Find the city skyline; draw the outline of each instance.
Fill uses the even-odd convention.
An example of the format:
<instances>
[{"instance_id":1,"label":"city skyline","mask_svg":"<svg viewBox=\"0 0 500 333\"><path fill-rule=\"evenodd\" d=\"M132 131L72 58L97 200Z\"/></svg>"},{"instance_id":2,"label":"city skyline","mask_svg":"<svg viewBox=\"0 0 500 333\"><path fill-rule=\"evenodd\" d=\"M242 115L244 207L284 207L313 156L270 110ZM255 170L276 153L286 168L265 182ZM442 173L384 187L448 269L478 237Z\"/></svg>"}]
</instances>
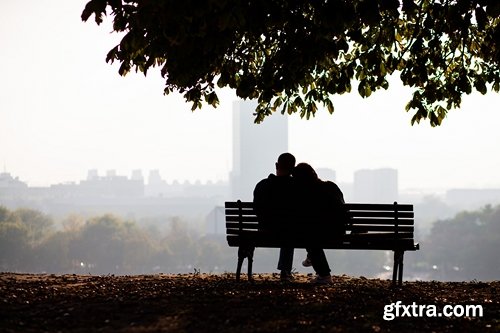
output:
<instances>
[{"instance_id":1,"label":"city skyline","mask_svg":"<svg viewBox=\"0 0 500 333\"><path fill-rule=\"evenodd\" d=\"M67 185L76 185L89 180L101 180L109 178L119 178L129 180L140 181L143 185L147 186L161 183L167 186L173 186L194 185L198 186L224 184L228 186L228 195L233 196L230 188L231 178L229 173L226 179L213 180L195 179L196 180L169 178L168 175L164 175L157 169L131 169L124 172L119 172L115 169L91 169L81 173L82 177L73 179L63 182L59 182L43 185L34 185L30 184L14 173L7 170L0 171L0 175L4 177L9 177L29 188L49 188L54 186ZM316 170L322 180L335 182L340 186L353 186L355 182L360 183L366 181L365 183L368 187L374 184L383 185L383 181L375 180L379 175L390 174L394 173L396 177L386 183L389 192L394 192L395 189L400 192L419 196L434 195L442 195L448 192L463 191L499 191L500 187L454 187L444 188L438 192L434 192L434 189L401 187L399 184L399 170L393 168L387 167L385 168L363 168L353 171L352 178L348 181L338 181L336 178L336 170L328 168L320 168ZM357 177L357 174L366 172L374 174L370 177ZM140 179L134 178L139 172L143 178ZM350 193L353 189L344 189Z\"/></svg>"},{"instance_id":2,"label":"city skyline","mask_svg":"<svg viewBox=\"0 0 500 333\"><path fill-rule=\"evenodd\" d=\"M68 1L54 0L50 8L43 2L28 0L23 2L7 1L0 3L0 39L6 52L0 53L0 62L10 65L1 68L0 93L0 167L24 180L31 186L45 186L83 178L88 169L116 169L119 174L137 169L158 169L164 175L183 182L227 180L232 169L232 106L236 98L231 90L220 91L220 106L216 109L207 106L191 113L191 105L185 102L179 93L163 96L163 80L157 71L151 70L147 78L133 72L124 78L117 74L118 64L108 65L104 56L120 39L120 35L105 33L111 30L111 22L106 19L102 26L81 22L80 15L87 1ZM352 182L354 171L359 169L393 168L398 170L400 188L420 188L439 191L449 188L500 188L500 156L497 152L500 141L500 131L496 130L500 122L500 95L492 92L485 96L474 94L464 97L461 109L451 111L441 127L431 128L427 123L410 126L411 115L403 110L412 92L399 84L397 77L392 77L389 90L376 92L366 100L357 95L354 81L352 93L332 97L336 112L332 116L320 108L316 117L306 121L297 115L289 116L289 150L301 161L309 162L314 168L329 168L335 170L338 183Z\"/></svg>"},{"instance_id":3,"label":"city skyline","mask_svg":"<svg viewBox=\"0 0 500 333\"><path fill-rule=\"evenodd\" d=\"M251 200L251 198L234 195L234 185L229 181L221 181L214 183L183 183L175 181L168 183L163 179L157 170L150 170L147 183L140 170L132 170L129 176L119 174L114 170L107 170L103 173L96 170L89 170L86 179L65 184L55 184L48 187L31 187L7 173L0 173L0 205L13 209L17 207L29 207L41 210L48 214L59 216L75 213L111 213L129 216L154 217L160 214L190 216L204 216L218 207L223 207L224 201L237 199ZM395 201L416 204L423 228L427 228L434 219L451 217L456 212L471 209L476 209L485 205L495 206L500 203L500 188L492 189L454 188L442 193L428 192L416 192L398 188L398 171L394 169L362 169L355 172L353 183L338 183L347 202L391 203ZM328 169L320 169L321 173L335 177L335 171ZM434 209L440 207L439 212Z\"/></svg>"}]
</instances>

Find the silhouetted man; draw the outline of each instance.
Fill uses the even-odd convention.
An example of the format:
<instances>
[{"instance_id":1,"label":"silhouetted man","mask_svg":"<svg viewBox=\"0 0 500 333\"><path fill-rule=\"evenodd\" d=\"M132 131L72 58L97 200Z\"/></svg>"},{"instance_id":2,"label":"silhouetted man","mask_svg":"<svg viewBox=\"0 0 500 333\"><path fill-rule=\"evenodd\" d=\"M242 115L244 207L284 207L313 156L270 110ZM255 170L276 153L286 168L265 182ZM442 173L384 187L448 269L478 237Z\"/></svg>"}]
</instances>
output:
<instances>
[{"instance_id":1,"label":"silhouetted man","mask_svg":"<svg viewBox=\"0 0 500 333\"><path fill-rule=\"evenodd\" d=\"M267 178L260 181L256 186L254 190L254 202L257 215L262 228L275 232L279 232L283 230L286 225L292 223L292 214L291 210L294 194L293 181L291 174L295 166L295 157L289 153L282 153L279 157L276 163L276 174L270 174ZM294 248L281 248L277 270L281 270L281 280L289 280L292 278L291 274L294 252Z\"/></svg>"}]
</instances>

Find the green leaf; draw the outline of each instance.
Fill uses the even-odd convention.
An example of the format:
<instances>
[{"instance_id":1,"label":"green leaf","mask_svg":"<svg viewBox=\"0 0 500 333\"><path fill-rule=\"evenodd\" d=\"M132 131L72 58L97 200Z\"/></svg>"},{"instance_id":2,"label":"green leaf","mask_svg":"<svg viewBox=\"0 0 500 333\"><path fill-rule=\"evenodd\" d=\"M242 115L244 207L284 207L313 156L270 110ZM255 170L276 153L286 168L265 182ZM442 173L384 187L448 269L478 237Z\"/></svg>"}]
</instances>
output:
<instances>
[{"instance_id":1,"label":"green leaf","mask_svg":"<svg viewBox=\"0 0 500 333\"><path fill-rule=\"evenodd\" d=\"M334 106L331 100L330 99L326 99L325 102L326 105L329 113L332 114L334 113Z\"/></svg>"},{"instance_id":2,"label":"green leaf","mask_svg":"<svg viewBox=\"0 0 500 333\"><path fill-rule=\"evenodd\" d=\"M485 82L485 81L481 75L477 76L474 82L474 85L477 91L478 91L483 95L487 93L487 88Z\"/></svg>"},{"instance_id":3,"label":"green leaf","mask_svg":"<svg viewBox=\"0 0 500 333\"><path fill-rule=\"evenodd\" d=\"M387 72L384 62L381 62L380 65L380 74L381 76L385 76L387 73Z\"/></svg>"},{"instance_id":4,"label":"green leaf","mask_svg":"<svg viewBox=\"0 0 500 333\"><path fill-rule=\"evenodd\" d=\"M366 83L365 81L361 81L358 86L358 92L362 98L366 97L366 91L365 87Z\"/></svg>"},{"instance_id":5,"label":"green leaf","mask_svg":"<svg viewBox=\"0 0 500 333\"><path fill-rule=\"evenodd\" d=\"M219 100L217 95L215 92L211 92L211 93L205 96L205 99L207 103L215 108L219 104Z\"/></svg>"},{"instance_id":6,"label":"green leaf","mask_svg":"<svg viewBox=\"0 0 500 333\"><path fill-rule=\"evenodd\" d=\"M500 90L500 81L496 81L493 85L493 90L498 93Z\"/></svg>"}]
</instances>

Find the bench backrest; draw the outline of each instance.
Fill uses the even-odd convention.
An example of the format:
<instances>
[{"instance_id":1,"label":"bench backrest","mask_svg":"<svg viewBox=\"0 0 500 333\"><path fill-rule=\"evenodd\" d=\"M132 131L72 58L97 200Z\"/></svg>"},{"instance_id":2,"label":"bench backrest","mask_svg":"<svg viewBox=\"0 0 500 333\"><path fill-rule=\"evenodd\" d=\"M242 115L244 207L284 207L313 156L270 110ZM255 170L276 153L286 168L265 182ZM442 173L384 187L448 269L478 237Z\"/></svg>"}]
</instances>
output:
<instances>
[{"instance_id":1,"label":"bench backrest","mask_svg":"<svg viewBox=\"0 0 500 333\"><path fill-rule=\"evenodd\" d=\"M368 243L375 248L386 245L390 247L395 244L407 244L408 247L413 246L414 227L414 218L413 205L409 204L379 204L345 203L350 217L350 221L346 226L346 235L342 237L341 242L343 245L364 244ZM238 238L243 235L248 238L254 237L258 237L259 232L259 222L254 210L253 202L245 202L238 201L234 202L226 202L225 206L227 238L230 245L238 242Z\"/></svg>"}]
</instances>

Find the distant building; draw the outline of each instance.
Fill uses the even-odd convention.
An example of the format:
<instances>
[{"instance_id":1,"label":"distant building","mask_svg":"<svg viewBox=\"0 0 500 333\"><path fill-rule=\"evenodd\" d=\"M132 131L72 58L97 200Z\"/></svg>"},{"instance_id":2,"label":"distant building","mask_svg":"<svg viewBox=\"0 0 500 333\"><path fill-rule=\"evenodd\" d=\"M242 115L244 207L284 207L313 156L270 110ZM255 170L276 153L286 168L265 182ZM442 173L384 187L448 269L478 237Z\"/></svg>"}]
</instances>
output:
<instances>
[{"instance_id":1,"label":"distant building","mask_svg":"<svg viewBox=\"0 0 500 333\"><path fill-rule=\"evenodd\" d=\"M338 185L342 192L344 197L345 202L354 202L353 197L353 183L349 183L343 182L342 183L338 182L336 184Z\"/></svg>"},{"instance_id":2,"label":"distant building","mask_svg":"<svg viewBox=\"0 0 500 333\"><path fill-rule=\"evenodd\" d=\"M112 169L108 170L106 172L106 178L111 178L109 179L117 177L117 175L116 170Z\"/></svg>"},{"instance_id":3,"label":"distant building","mask_svg":"<svg viewBox=\"0 0 500 333\"><path fill-rule=\"evenodd\" d=\"M144 178L142 172L142 170L137 169L132 171L131 180L138 181L144 183Z\"/></svg>"},{"instance_id":4,"label":"distant building","mask_svg":"<svg viewBox=\"0 0 500 333\"><path fill-rule=\"evenodd\" d=\"M155 169L156 170L151 170L149 173L147 185L145 187L145 195L148 196L157 197L155 196L160 196L164 193L166 185L166 182L162 179L160 175L159 170Z\"/></svg>"},{"instance_id":5,"label":"distant building","mask_svg":"<svg viewBox=\"0 0 500 333\"><path fill-rule=\"evenodd\" d=\"M171 185L161 178L158 170L151 171L149 175L148 184L144 184L141 170L134 170L130 178L119 175L113 170L108 170L104 176L100 176L97 170L93 169L88 171L86 179L79 182L57 184L46 187L31 187L7 173L0 173L0 205L12 209L27 207L40 210L53 216L61 216L72 213L91 215L109 213L125 215L129 218L169 216L190 216L198 218L207 215L213 208L222 205L229 191L229 186L227 182L209 182L205 184L200 181L194 183L174 181Z\"/></svg>"},{"instance_id":6,"label":"distant building","mask_svg":"<svg viewBox=\"0 0 500 333\"><path fill-rule=\"evenodd\" d=\"M215 182L209 181L206 183L202 183L199 179L193 184L187 181L181 184L178 180L174 180L171 184L162 179L158 170L151 170L148 178L148 182L145 186L145 195L148 197L163 197L167 198L178 197L227 197L229 186L227 182L221 181Z\"/></svg>"},{"instance_id":7,"label":"distant building","mask_svg":"<svg viewBox=\"0 0 500 333\"><path fill-rule=\"evenodd\" d=\"M160 175L159 170L155 169L156 170L151 170L148 177L148 184L155 184L162 183L163 181Z\"/></svg>"},{"instance_id":8,"label":"distant building","mask_svg":"<svg viewBox=\"0 0 500 333\"><path fill-rule=\"evenodd\" d=\"M253 190L257 182L270 174L275 172L275 163L280 154L288 151L288 117L280 114L269 116L260 124L255 124L253 114L258 102L250 101L236 101L233 105L233 169L230 177L231 187L231 195L233 199L251 200L253 197Z\"/></svg>"},{"instance_id":9,"label":"distant building","mask_svg":"<svg viewBox=\"0 0 500 333\"><path fill-rule=\"evenodd\" d=\"M365 169L356 171L354 175L353 194L353 201L358 202L385 203L393 203L394 201L398 201L398 174L397 170L389 168L384 168L380 169L371 169L373 170Z\"/></svg>"},{"instance_id":10,"label":"distant building","mask_svg":"<svg viewBox=\"0 0 500 333\"><path fill-rule=\"evenodd\" d=\"M15 197L20 196L25 194L28 187L27 184L21 181L17 178L12 177L10 173L2 172L0 175L0 197Z\"/></svg>"},{"instance_id":11,"label":"distant building","mask_svg":"<svg viewBox=\"0 0 500 333\"><path fill-rule=\"evenodd\" d=\"M329 181L336 182L336 173L334 170L327 168L317 168L316 171L317 174L320 179L325 181Z\"/></svg>"},{"instance_id":12,"label":"distant building","mask_svg":"<svg viewBox=\"0 0 500 333\"><path fill-rule=\"evenodd\" d=\"M0 172L0 188L27 188L27 184L19 180L18 177L15 178L11 176L11 174L6 172L2 172L1 174Z\"/></svg>"},{"instance_id":13,"label":"distant building","mask_svg":"<svg viewBox=\"0 0 500 333\"><path fill-rule=\"evenodd\" d=\"M87 176L87 180L91 181L92 180L97 180L99 178L98 174L98 170L96 169L92 169L88 171Z\"/></svg>"},{"instance_id":14,"label":"distant building","mask_svg":"<svg viewBox=\"0 0 500 333\"><path fill-rule=\"evenodd\" d=\"M108 198L125 197L139 197L144 195L144 183L142 179L129 179L125 176L118 176L115 170L108 170L105 177L99 177L97 170L89 170L87 180L82 180L78 186L71 185L72 190L76 196L91 197L100 198L104 197Z\"/></svg>"},{"instance_id":15,"label":"distant building","mask_svg":"<svg viewBox=\"0 0 500 333\"><path fill-rule=\"evenodd\" d=\"M207 216L205 220L206 228L205 232L210 235L214 234L218 234L222 235L226 233L225 220L225 208L221 206L216 206Z\"/></svg>"}]
</instances>

